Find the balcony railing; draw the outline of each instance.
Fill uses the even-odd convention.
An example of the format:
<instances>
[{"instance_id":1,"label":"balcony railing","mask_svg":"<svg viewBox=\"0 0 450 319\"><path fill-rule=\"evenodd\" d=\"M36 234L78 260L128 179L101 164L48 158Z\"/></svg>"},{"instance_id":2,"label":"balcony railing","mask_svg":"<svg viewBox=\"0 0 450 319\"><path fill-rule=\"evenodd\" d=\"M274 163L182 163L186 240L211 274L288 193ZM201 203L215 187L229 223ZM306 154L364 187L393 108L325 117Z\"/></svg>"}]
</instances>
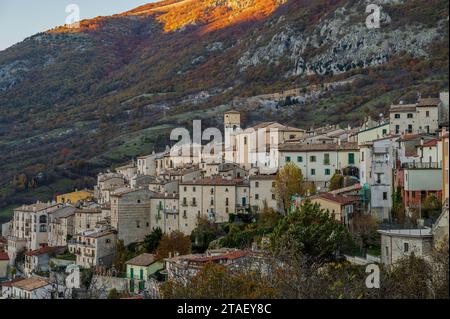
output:
<instances>
[{"instance_id":1,"label":"balcony railing","mask_svg":"<svg viewBox=\"0 0 450 319\"><path fill-rule=\"evenodd\" d=\"M403 169L440 169L441 167L441 163L435 162L416 162L412 163L403 163L402 166Z\"/></svg>"}]
</instances>

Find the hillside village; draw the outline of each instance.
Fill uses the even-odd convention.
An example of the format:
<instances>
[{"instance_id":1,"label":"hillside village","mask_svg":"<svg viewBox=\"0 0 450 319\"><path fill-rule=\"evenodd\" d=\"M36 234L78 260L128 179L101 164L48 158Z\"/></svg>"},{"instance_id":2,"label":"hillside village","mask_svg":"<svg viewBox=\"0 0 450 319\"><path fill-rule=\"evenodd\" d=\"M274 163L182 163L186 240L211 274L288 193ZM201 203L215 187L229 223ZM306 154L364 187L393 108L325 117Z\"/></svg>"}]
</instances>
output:
<instances>
[{"instance_id":1,"label":"hillside village","mask_svg":"<svg viewBox=\"0 0 450 319\"><path fill-rule=\"evenodd\" d=\"M236 108L223 113L224 143L179 145L133 159L127 165L99 174L94 189L78 190L41 202L15 208L13 220L1 226L0 249L0 298L29 299L111 297L116 295L125 298L162 298L161 287L166 282L177 280L187 283L207 265L218 264L234 270L258 266L270 257L266 248L270 241L264 232L231 246L226 233L212 238L201 248L199 232L206 225L213 229L233 223L254 225L261 215L274 214L281 218L294 213L306 205L317 204L338 224L354 235L367 215L373 222L376 242L363 241L358 250L339 252L339 257L354 265L379 264L388 267L411 255L430 260L434 248L448 245L449 191L449 161L448 92L442 92L438 98L419 97L414 104L392 104L387 118L366 118L362 126L343 128L333 124L318 128L308 129L292 127L276 122L263 122L241 129L242 115ZM178 244L171 245L161 254L162 241L173 239L178 236L192 239L192 249L178 249ZM148 248L150 239L160 231L159 247ZM293 187L282 178L289 179L290 171L300 176ZM88 285L84 284L87 272L89 276Z\"/></svg>"}]
</instances>

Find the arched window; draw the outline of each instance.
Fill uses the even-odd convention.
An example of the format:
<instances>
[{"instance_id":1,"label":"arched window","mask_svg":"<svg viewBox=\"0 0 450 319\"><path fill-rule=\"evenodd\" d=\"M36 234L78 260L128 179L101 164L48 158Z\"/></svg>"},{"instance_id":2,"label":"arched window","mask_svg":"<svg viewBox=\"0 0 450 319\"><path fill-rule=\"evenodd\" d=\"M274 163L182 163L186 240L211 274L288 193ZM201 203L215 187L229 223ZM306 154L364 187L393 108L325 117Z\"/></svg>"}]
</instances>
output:
<instances>
[{"instance_id":1,"label":"arched window","mask_svg":"<svg viewBox=\"0 0 450 319\"><path fill-rule=\"evenodd\" d=\"M47 222L47 216L45 215L41 215L39 218L39 223L42 224L46 224Z\"/></svg>"}]
</instances>

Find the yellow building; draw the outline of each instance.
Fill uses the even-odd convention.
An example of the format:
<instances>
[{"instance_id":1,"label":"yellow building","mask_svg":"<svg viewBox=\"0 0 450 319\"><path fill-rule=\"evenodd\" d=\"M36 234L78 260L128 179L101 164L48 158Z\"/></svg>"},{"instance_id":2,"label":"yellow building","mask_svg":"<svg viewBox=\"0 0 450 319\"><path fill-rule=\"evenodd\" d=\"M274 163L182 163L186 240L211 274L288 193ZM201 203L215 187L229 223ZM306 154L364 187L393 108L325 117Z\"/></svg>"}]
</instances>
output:
<instances>
[{"instance_id":1,"label":"yellow building","mask_svg":"<svg viewBox=\"0 0 450 319\"><path fill-rule=\"evenodd\" d=\"M65 203L74 204L80 201L84 201L92 198L93 197L93 193L87 190L83 190L81 191L77 191L65 194L59 195L56 198L57 203Z\"/></svg>"},{"instance_id":2,"label":"yellow building","mask_svg":"<svg viewBox=\"0 0 450 319\"><path fill-rule=\"evenodd\" d=\"M347 196L338 194L326 193L322 193L312 197L311 200L312 203L316 203L320 205L322 209L327 210L331 216L333 216L336 220L341 222L347 225L352 214L356 212L358 204L359 198L358 196Z\"/></svg>"}]
</instances>

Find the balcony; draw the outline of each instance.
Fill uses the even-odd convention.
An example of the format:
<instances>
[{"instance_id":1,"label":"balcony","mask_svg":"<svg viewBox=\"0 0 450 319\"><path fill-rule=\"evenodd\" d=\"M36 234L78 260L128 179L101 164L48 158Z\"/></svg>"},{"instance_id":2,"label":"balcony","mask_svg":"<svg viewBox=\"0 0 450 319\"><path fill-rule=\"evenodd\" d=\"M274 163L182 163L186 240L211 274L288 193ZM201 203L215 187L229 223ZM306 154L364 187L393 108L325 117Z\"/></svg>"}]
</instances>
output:
<instances>
[{"instance_id":1,"label":"balcony","mask_svg":"<svg viewBox=\"0 0 450 319\"><path fill-rule=\"evenodd\" d=\"M68 245L79 246L91 248L95 248L95 245L89 244L86 242L79 241L75 240L72 240L68 242Z\"/></svg>"},{"instance_id":2,"label":"balcony","mask_svg":"<svg viewBox=\"0 0 450 319\"><path fill-rule=\"evenodd\" d=\"M178 209L164 209L164 213L167 214L177 214L179 213Z\"/></svg>"},{"instance_id":3,"label":"balcony","mask_svg":"<svg viewBox=\"0 0 450 319\"><path fill-rule=\"evenodd\" d=\"M441 163L435 162L416 162L412 163L404 163L400 166L404 169L440 169L441 167Z\"/></svg>"}]
</instances>

